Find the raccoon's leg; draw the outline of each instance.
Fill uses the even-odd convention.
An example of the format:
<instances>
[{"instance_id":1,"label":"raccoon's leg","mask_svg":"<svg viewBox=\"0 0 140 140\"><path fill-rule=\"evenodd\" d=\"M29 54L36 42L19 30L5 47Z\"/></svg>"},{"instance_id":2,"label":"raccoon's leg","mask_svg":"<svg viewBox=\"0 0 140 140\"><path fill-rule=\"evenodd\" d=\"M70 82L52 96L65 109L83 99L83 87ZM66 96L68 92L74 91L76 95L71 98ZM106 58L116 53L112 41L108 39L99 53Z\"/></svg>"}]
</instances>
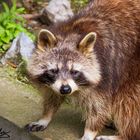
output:
<instances>
[{"instance_id":1,"label":"raccoon's leg","mask_svg":"<svg viewBox=\"0 0 140 140\"><path fill-rule=\"evenodd\" d=\"M117 136L98 136L98 138L97 136L95 140L123 140L121 137Z\"/></svg>"},{"instance_id":2,"label":"raccoon's leg","mask_svg":"<svg viewBox=\"0 0 140 140\"><path fill-rule=\"evenodd\" d=\"M82 136L81 140L94 140L94 139L98 133L97 131L92 131L89 129L85 129L83 137Z\"/></svg>"},{"instance_id":3,"label":"raccoon's leg","mask_svg":"<svg viewBox=\"0 0 140 140\"><path fill-rule=\"evenodd\" d=\"M53 116L58 109L62 102L63 102L64 98L64 97L57 96L56 94L52 93L53 94L48 94L50 95L46 97L44 101L44 108L43 117L36 122L32 122L32 123L26 125L25 128L27 131L31 132L38 131L42 131L47 128L48 125L52 119Z\"/></svg>"},{"instance_id":4,"label":"raccoon's leg","mask_svg":"<svg viewBox=\"0 0 140 140\"><path fill-rule=\"evenodd\" d=\"M86 124L84 132L84 134L81 140L94 140L97 135L100 130L101 132L101 130L103 127L106 121L106 117L101 116L98 116L94 117L90 117L86 120Z\"/></svg>"}]
</instances>

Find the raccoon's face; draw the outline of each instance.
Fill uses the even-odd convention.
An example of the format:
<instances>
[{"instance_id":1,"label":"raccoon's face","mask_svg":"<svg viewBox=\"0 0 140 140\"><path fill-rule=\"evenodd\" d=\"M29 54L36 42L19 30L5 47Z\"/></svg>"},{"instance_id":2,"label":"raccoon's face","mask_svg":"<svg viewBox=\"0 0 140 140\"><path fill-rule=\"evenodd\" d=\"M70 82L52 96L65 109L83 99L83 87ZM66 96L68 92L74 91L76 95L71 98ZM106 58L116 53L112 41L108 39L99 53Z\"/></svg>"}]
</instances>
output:
<instances>
[{"instance_id":1,"label":"raccoon's face","mask_svg":"<svg viewBox=\"0 0 140 140\"><path fill-rule=\"evenodd\" d=\"M64 41L60 43L59 41L58 43L56 38L50 31L46 30L42 30L39 35L38 49L37 50L28 64L28 71L33 78L42 84L46 86L51 88L52 90L61 95L71 94L75 92L76 91L80 90L84 87L87 87L92 85L96 86L99 82L101 77L100 71L100 67L97 60L96 56L93 52L93 48L96 38L96 34L94 33L90 33L84 37L80 43L79 42L78 48L73 46L70 46L73 45L77 46L78 45L73 43L70 45L70 41L68 46L63 46L65 45Z\"/></svg>"}]
</instances>

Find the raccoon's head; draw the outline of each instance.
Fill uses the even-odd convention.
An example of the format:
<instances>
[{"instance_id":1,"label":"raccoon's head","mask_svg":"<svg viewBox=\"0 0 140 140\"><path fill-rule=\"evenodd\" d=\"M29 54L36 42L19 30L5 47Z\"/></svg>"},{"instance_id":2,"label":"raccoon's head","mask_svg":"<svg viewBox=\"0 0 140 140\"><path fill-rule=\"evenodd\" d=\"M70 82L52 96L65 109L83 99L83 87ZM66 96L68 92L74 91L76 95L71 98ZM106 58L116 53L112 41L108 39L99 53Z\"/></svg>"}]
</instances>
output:
<instances>
[{"instance_id":1,"label":"raccoon's head","mask_svg":"<svg viewBox=\"0 0 140 140\"><path fill-rule=\"evenodd\" d=\"M54 34L47 30L41 30L38 37L38 46L33 56L29 62L27 67L28 71L32 78L33 78L42 84L46 86L51 88L52 90L61 95L71 94L75 92L75 91L82 90L83 86L85 88L89 86L97 86L101 78L100 69L99 63L98 63L95 52L94 51L94 47L96 40L96 34L95 32L91 32L84 37L79 41L79 37L78 36L72 39L70 36L62 39L63 40L58 40L57 36L54 35Z\"/></svg>"}]
</instances>

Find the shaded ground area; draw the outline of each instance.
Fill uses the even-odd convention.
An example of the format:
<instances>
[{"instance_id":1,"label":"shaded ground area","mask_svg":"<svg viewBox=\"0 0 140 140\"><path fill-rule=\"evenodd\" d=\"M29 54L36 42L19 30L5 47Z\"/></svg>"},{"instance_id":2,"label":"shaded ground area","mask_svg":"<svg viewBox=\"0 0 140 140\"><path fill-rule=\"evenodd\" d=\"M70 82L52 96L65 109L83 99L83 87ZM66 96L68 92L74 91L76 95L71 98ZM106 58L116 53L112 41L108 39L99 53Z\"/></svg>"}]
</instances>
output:
<instances>
[{"instance_id":1,"label":"shaded ground area","mask_svg":"<svg viewBox=\"0 0 140 140\"><path fill-rule=\"evenodd\" d=\"M42 102L42 98L41 96L32 86L24 84L16 80L13 80L4 70L6 69L0 68L0 115L13 122L17 125L21 127L22 127L26 124L32 121L34 121L40 118L42 112L42 108L41 104ZM84 126L83 122L81 121L81 117L80 113L70 106L66 104L64 104L58 112L51 123L48 127L48 129L42 132L34 133L36 135L42 138L46 137L55 140L75 140L79 139L82 135ZM110 133L111 132L107 130L105 133Z\"/></svg>"},{"instance_id":2,"label":"shaded ground area","mask_svg":"<svg viewBox=\"0 0 140 140\"><path fill-rule=\"evenodd\" d=\"M8 120L7 120L4 118L0 116L0 140L6 140L4 139L9 140L40 140L42 139L32 134L25 131L23 130L25 129L19 128L19 127Z\"/></svg>"}]
</instances>

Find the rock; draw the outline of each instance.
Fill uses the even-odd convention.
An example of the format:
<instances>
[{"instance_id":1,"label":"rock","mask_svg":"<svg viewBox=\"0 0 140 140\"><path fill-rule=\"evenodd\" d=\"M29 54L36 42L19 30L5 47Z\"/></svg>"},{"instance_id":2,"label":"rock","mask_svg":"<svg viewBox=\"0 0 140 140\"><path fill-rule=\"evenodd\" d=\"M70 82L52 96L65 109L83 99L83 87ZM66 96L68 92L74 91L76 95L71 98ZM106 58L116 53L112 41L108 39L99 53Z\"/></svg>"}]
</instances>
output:
<instances>
[{"instance_id":1,"label":"rock","mask_svg":"<svg viewBox=\"0 0 140 140\"><path fill-rule=\"evenodd\" d=\"M45 23L47 24L54 23L66 20L73 16L73 12L71 8L70 1L68 0L51 0L48 5L48 6L43 9L42 11L42 15L40 19Z\"/></svg>"},{"instance_id":2,"label":"rock","mask_svg":"<svg viewBox=\"0 0 140 140\"><path fill-rule=\"evenodd\" d=\"M19 42L20 50L19 51L23 59L28 60L31 56L33 52L33 51L35 48L35 46L33 42L28 36L23 33L21 33L20 36Z\"/></svg>"},{"instance_id":3,"label":"rock","mask_svg":"<svg viewBox=\"0 0 140 140\"><path fill-rule=\"evenodd\" d=\"M7 139L12 140L41 140L41 138L39 138L33 135L26 132L22 129L15 125L15 124L0 116L0 139L3 140Z\"/></svg>"},{"instance_id":4,"label":"rock","mask_svg":"<svg viewBox=\"0 0 140 140\"><path fill-rule=\"evenodd\" d=\"M35 46L33 42L25 33L22 33L20 34L14 39L12 44L11 46L6 53L2 58L0 61L4 66L6 64L8 59L16 57L18 54L22 56L21 57L26 61L28 61L28 60L32 54L33 50L34 50Z\"/></svg>"}]
</instances>

